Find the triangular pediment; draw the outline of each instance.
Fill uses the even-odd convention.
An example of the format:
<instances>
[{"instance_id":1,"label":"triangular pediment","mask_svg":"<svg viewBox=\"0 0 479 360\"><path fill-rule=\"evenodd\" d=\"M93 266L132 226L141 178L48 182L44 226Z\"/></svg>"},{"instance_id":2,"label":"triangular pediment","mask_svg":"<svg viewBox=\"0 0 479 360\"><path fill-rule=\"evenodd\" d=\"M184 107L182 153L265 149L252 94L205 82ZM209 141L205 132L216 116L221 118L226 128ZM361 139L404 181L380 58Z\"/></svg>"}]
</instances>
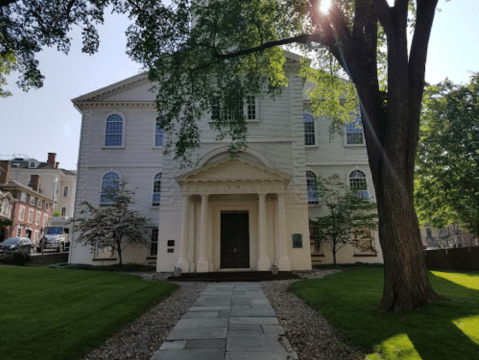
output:
<instances>
[{"instance_id":1,"label":"triangular pediment","mask_svg":"<svg viewBox=\"0 0 479 360\"><path fill-rule=\"evenodd\" d=\"M266 166L255 163L245 159L234 159L228 158L210 164L203 167L180 176L175 179L180 183L209 182L251 182L255 181L274 182L289 182L292 176L282 172Z\"/></svg>"}]
</instances>

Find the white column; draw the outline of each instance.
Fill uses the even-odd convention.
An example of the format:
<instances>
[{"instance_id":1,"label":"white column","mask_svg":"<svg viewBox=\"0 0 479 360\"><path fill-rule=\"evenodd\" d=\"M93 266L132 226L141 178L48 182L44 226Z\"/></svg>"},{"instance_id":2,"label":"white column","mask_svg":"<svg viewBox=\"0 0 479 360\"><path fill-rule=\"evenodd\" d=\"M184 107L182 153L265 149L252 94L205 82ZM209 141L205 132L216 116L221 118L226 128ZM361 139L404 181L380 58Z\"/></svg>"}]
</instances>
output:
<instances>
[{"instance_id":1,"label":"white column","mask_svg":"<svg viewBox=\"0 0 479 360\"><path fill-rule=\"evenodd\" d=\"M206 249L207 223L208 215L207 217L208 207L208 195L201 195L201 213L200 224L199 228L200 228L198 248L198 253L199 257L197 265L197 272L208 272L208 260L206 256Z\"/></svg>"},{"instance_id":2,"label":"white column","mask_svg":"<svg viewBox=\"0 0 479 360\"><path fill-rule=\"evenodd\" d=\"M259 198L259 221L258 225L259 227L258 231L259 237L259 252L258 271L269 271L271 267L271 262L267 255L268 252L267 247L267 230L266 207L266 199L265 201L266 195L264 194L258 194Z\"/></svg>"},{"instance_id":3,"label":"white column","mask_svg":"<svg viewBox=\"0 0 479 360\"><path fill-rule=\"evenodd\" d=\"M195 253L195 203L192 201L190 201L189 220L189 235L188 252L189 272L192 273L196 272Z\"/></svg>"},{"instance_id":4,"label":"white column","mask_svg":"<svg viewBox=\"0 0 479 360\"><path fill-rule=\"evenodd\" d=\"M180 253L180 257L178 262L176 266L182 269L183 272L185 273L189 272L189 264L187 259L187 255L189 235L189 204L189 195L183 195L184 200L182 221L181 240Z\"/></svg>"},{"instance_id":5,"label":"white column","mask_svg":"<svg viewBox=\"0 0 479 360\"><path fill-rule=\"evenodd\" d=\"M288 256L287 238L286 229L286 216L285 209L284 194L278 194L277 207L277 217L279 245L278 263L278 267L280 271L291 271L291 262Z\"/></svg>"}]
</instances>

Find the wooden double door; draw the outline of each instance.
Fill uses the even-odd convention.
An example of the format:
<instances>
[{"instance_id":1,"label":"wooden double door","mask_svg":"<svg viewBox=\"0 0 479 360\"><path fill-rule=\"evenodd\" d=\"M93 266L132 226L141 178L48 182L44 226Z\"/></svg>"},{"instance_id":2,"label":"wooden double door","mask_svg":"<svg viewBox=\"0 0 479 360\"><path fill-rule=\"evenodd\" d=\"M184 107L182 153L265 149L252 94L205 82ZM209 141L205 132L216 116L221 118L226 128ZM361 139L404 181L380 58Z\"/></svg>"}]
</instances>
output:
<instances>
[{"instance_id":1,"label":"wooden double door","mask_svg":"<svg viewBox=\"0 0 479 360\"><path fill-rule=\"evenodd\" d=\"M221 211L221 257L220 268L250 268L250 255L249 232L249 219L247 211Z\"/></svg>"}]
</instances>

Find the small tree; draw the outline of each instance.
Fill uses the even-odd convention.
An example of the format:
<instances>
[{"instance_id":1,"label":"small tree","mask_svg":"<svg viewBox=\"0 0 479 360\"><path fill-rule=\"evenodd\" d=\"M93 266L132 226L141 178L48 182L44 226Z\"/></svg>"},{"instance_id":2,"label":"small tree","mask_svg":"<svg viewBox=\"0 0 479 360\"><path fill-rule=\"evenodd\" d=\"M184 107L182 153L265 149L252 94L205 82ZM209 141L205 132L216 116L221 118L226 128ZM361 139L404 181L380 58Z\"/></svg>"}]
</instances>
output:
<instances>
[{"instance_id":1,"label":"small tree","mask_svg":"<svg viewBox=\"0 0 479 360\"><path fill-rule=\"evenodd\" d=\"M375 203L370 201L364 192L349 189L340 179L339 175L334 175L327 178L318 178L317 183L317 194L322 204L326 206L328 210L328 214L315 219L310 219L310 225L312 228L312 235L318 238L320 242L328 247L332 251L334 264L336 264L336 254L340 249L349 244L363 251L367 251L376 252L370 241L364 241L371 230L377 229L378 217Z\"/></svg>"},{"instance_id":2,"label":"small tree","mask_svg":"<svg viewBox=\"0 0 479 360\"><path fill-rule=\"evenodd\" d=\"M80 234L76 241L86 246L90 245L93 251L96 245L105 248L110 248L118 253L119 260L119 264L122 265L122 252L128 247L142 246L146 248L149 244L146 236L148 229L152 226L151 219L145 217L137 211L129 210L130 205L135 203L133 199L135 192L125 189L126 182L103 188L101 197L103 202L98 208L86 201L80 204L85 208L79 213L91 215L87 218L79 218L74 220L77 225L76 229Z\"/></svg>"},{"instance_id":3,"label":"small tree","mask_svg":"<svg viewBox=\"0 0 479 360\"><path fill-rule=\"evenodd\" d=\"M57 210L53 210L53 212L52 216L55 217L61 217L61 212Z\"/></svg>"}]
</instances>

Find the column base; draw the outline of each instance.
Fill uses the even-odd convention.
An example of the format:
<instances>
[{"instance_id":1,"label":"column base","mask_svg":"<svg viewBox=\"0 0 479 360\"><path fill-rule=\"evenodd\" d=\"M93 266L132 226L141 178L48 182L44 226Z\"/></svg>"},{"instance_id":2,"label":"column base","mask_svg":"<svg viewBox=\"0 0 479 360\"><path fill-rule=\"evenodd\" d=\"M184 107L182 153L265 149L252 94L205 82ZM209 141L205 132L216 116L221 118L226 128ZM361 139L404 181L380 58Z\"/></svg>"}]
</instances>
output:
<instances>
[{"instance_id":1,"label":"column base","mask_svg":"<svg viewBox=\"0 0 479 360\"><path fill-rule=\"evenodd\" d=\"M270 271L271 267L271 262L269 258L265 257L261 257L258 262L258 271Z\"/></svg>"},{"instance_id":2,"label":"column base","mask_svg":"<svg viewBox=\"0 0 479 360\"><path fill-rule=\"evenodd\" d=\"M189 264L189 272L191 273L195 273L196 271L196 265L194 261L190 261Z\"/></svg>"},{"instance_id":3,"label":"column base","mask_svg":"<svg viewBox=\"0 0 479 360\"><path fill-rule=\"evenodd\" d=\"M181 268L183 273L187 273L190 272L189 269L189 264L187 260L183 258L177 262L176 267Z\"/></svg>"},{"instance_id":4,"label":"column base","mask_svg":"<svg viewBox=\"0 0 479 360\"><path fill-rule=\"evenodd\" d=\"M196 272L201 273L209 272L209 264L207 259L200 259L197 264L197 267Z\"/></svg>"},{"instance_id":5,"label":"column base","mask_svg":"<svg viewBox=\"0 0 479 360\"><path fill-rule=\"evenodd\" d=\"M291 271L291 263L290 259L286 256L284 256L278 259L278 265L279 271Z\"/></svg>"}]
</instances>

